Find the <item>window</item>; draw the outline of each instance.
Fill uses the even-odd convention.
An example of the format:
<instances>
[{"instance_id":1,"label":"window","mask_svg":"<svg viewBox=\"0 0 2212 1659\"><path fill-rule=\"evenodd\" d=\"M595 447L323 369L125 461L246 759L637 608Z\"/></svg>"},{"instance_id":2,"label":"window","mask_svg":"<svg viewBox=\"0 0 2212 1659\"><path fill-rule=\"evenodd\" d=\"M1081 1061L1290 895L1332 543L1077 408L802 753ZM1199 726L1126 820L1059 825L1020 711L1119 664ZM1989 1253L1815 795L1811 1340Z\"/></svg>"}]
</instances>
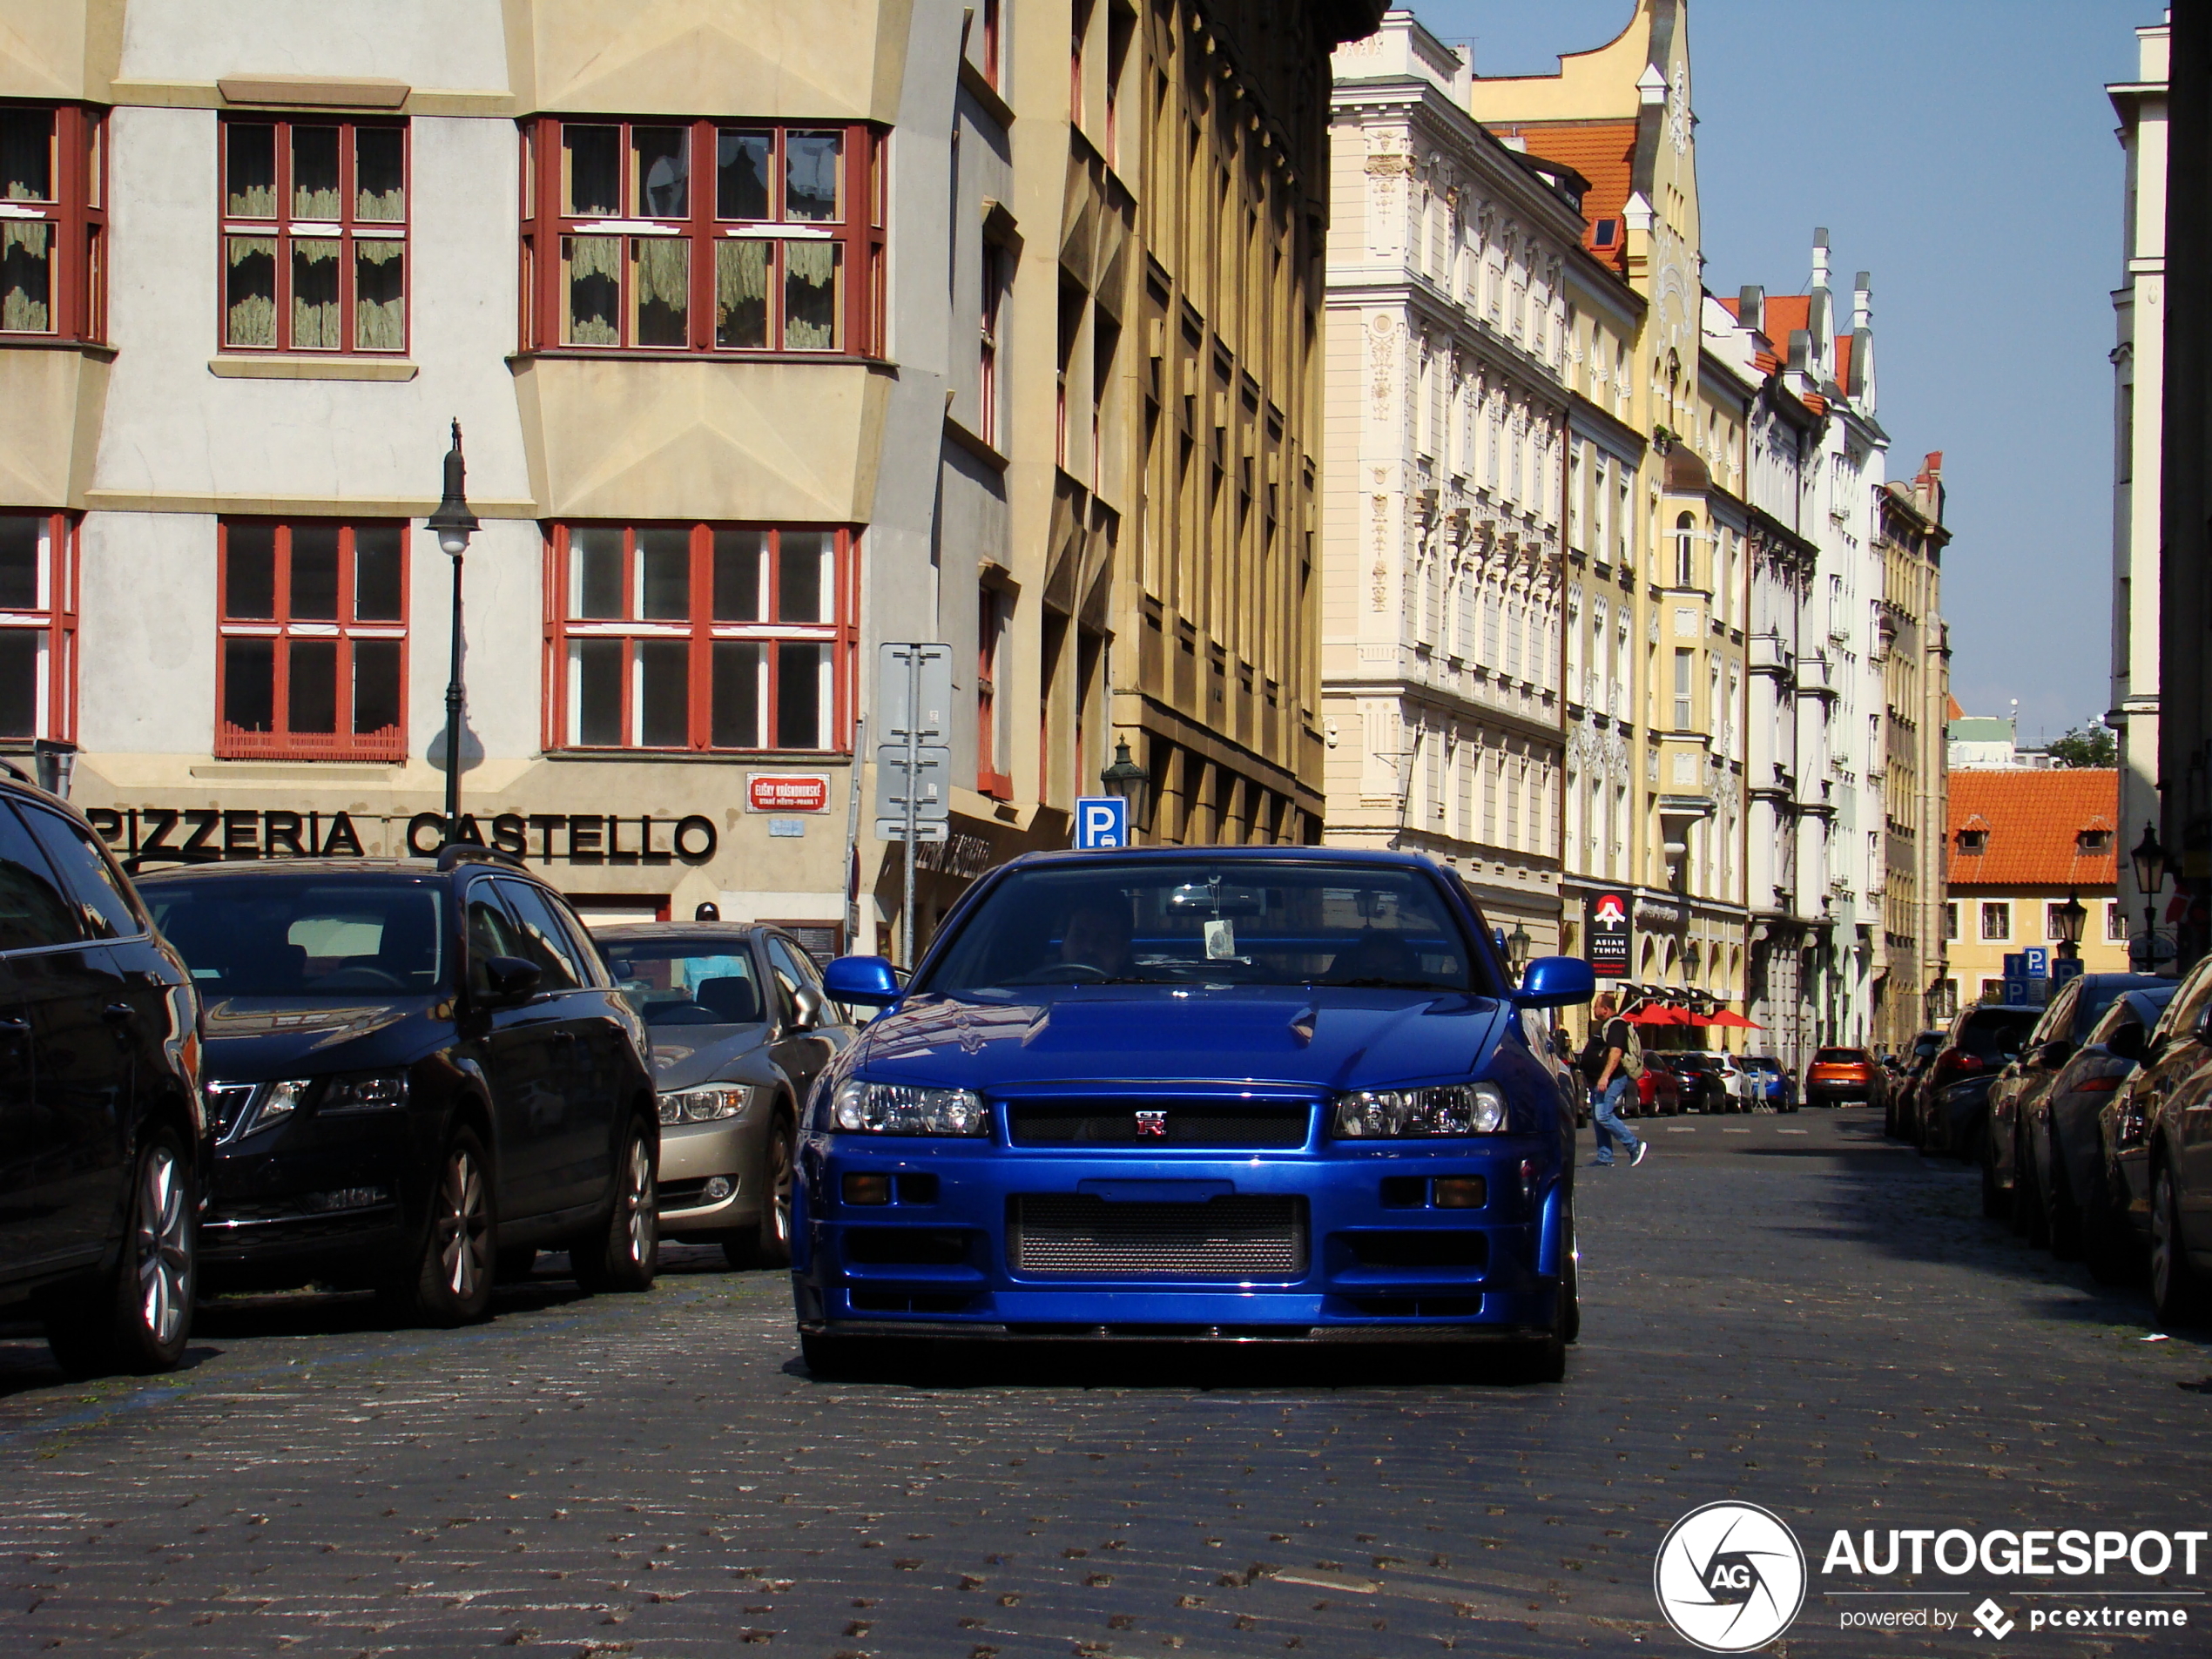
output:
<instances>
[{"instance_id":1,"label":"window","mask_svg":"<svg viewBox=\"0 0 2212 1659\"><path fill-rule=\"evenodd\" d=\"M1003 293L1003 253L1000 246L986 239L981 247L981 330L979 356L979 437L995 448L999 441L999 412L998 355L1000 320Z\"/></svg>"},{"instance_id":2,"label":"window","mask_svg":"<svg viewBox=\"0 0 2212 1659\"><path fill-rule=\"evenodd\" d=\"M544 119L524 129L526 348L867 355L879 349L883 239L880 137L861 125L805 128L694 122Z\"/></svg>"},{"instance_id":3,"label":"window","mask_svg":"<svg viewBox=\"0 0 2212 1659\"><path fill-rule=\"evenodd\" d=\"M1981 981L1980 1000L1984 1004L2003 1005L2006 1000L2004 991L2004 981L2000 978L1993 979L1986 978Z\"/></svg>"},{"instance_id":4,"label":"window","mask_svg":"<svg viewBox=\"0 0 2212 1659\"><path fill-rule=\"evenodd\" d=\"M520 928L523 958L541 968L540 990L548 992L577 988L593 981L583 964L582 954L548 906L542 890L529 883L498 877L493 883Z\"/></svg>"},{"instance_id":5,"label":"window","mask_svg":"<svg viewBox=\"0 0 2212 1659\"><path fill-rule=\"evenodd\" d=\"M848 742L856 604L851 532L839 529L689 525L561 524L554 528L548 590L554 598L547 641L550 747L711 751L842 750Z\"/></svg>"},{"instance_id":6,"label":"window","mask_svg":"<svg viewBox=\"0 0 2212 1659\"><path fill-rule=\"evenodd\" d=\"M1002 31L1001 0L981 0L981 54L980 67L986 81L995 89L1001 87Z\"/></svg>"},{"instance_id":7,"label":"window","mask_svg":"<svg viewBox=\"0 0 2212 1659\"><path fill-rule=\"evenodd\" d=\"M1959 832L1958 841L1959 853L1969 855L1979 855L1986 851L1988 831L1980 829L1965 829Z\"/></svg>"},{"instance_id":8,"label":"window","mask_svg":"<svg viewBox=\"0 0 2212 1659\"><path fill-rule=\"evenodd\" d=\"M408 348L408 129L404 123L231 118L222 122L222 345L226 350L403 354Z\"/></svg>"},{"instance_id":9,"label":"window","mask_svg":"<svg viewBox=\"0 0 2212 1659\"><path fill-rule=\"evenodd\" d=\"M0 737L72 740L75 734L75 649L77 629L76 530L65 514L0 514Z\"/></svg>"},{"instance_id":10,"label":"window","mask_svg":"<svg viewBox=\"0 0 2212 1659\"><path fill-rule=\"evenodd\" d=\"M1673 729L1680 732L1694 730L1693 690L1694 651L1676 647L1674 652Z\"/></svg>"},{"instance_id":11,"label":"window","mask_svg":"<svg viewBox=\"0 0 2212 1659\"><path fill-rule=\"evenodd\" d=\"M21 803L19 811L79 910L86 935L98 938L126 937L145 932L146 925L128 887L98 836L74 820L39 806Z\"/></svg>"},{"instance_id":12,"label":"window","mask_svg":"<svg viewBox=\"0 0 2212 1659\"><path fill-rule=\"evenodd\" d=\"M977 791L1001 800L1012 798L1012 785L1007 758L1011 722L1002 715L1002 678L1011 601L1007 595L988 585L979 588L977 614L976 726Z\"/></svg>"},{"instance_id":13,"label":"window","mask_svg":"<svg viewBox=\"0 0 2212 1659\"><path fill-rule=\"evenodd\" d=\"M2077 835L2078 852L2084 856L2100 856L2111 853L2113 845L2113 832L2108 829L2093 828L2081 830Z\"/></svg>"},{"instance_id":14,"label":"window","mask_svg":"<svg viewBox=\"0 0 2212 1659\"><path fill-rule=\"evenodd\" d=\"M2008 941L2011 937L2011 906L2009 901L1991 901L1981 904L1981 937L1984 941Z\"/></svg>"},{"instance_id":15,"label":"window","mask_svg":"<svg viewBox=\"0 0 2212 1659\"><path fill-rule=\"evenodd\" d=\"M1945 904L1943 907L1943 927L1942 940L1946 942L1956 940L1959 936L1959 905L1955 900Z\"/></svg>"},{"instance_id":16,"label":"window","mask_svg":"<svg viewBox=\"0 0 2212 1659\"><path fill-rule=\"evenodd\" d=\"M2116 901L2108 901L2105 907L2105 938L2107 942L2124 942L2128 937L2125 920L2121 905Z\"/></svg>"},{"instance_id":17,"label":"window","mask_svg":"<svg viewBox=\"0 0 2212 1659\"><path fill-rule=\"evenodd\" d=\"M406 536L403 523L234 519L221 521L219 532L220 641L215 752L220 758L285 757L302 759L401 760L405 759Z\"/></svg>"},{"instance_id":18,"label":"window","mask_svg":"<svg viewBox=\"0 0 2212 1659\"><path fill-rule=\"evenodd\" d=\"M105 113L76 105L30 105L0 103L0 334L30 334L84 341L100 341L105 337L104 250L105 223Z\"/></svg>"},{"instance_id":19,"label":"window","mask_svg":"<svg viewBox=\"0 0 2212 1659\"><path fill-rule=\"evenodd\" d=\"M1676 523L1676 548L1677 566L1676 584L1678 588L1689 589L1696 585L1694 562L1695 534L1695 520L1691 514L1684 512L1678 516Z\"/></svg>"},{"instance_id":20,"label":"window","mask_svg":"<svg viewBox=\"0 0 2212 1659\"><path fill-rule=\"evenodd\" d=\"M83 937L82 912L61 891L47 860L14 812L0 802L0 952L10 952L75 942Z\"/></svg>"}]
</instances>

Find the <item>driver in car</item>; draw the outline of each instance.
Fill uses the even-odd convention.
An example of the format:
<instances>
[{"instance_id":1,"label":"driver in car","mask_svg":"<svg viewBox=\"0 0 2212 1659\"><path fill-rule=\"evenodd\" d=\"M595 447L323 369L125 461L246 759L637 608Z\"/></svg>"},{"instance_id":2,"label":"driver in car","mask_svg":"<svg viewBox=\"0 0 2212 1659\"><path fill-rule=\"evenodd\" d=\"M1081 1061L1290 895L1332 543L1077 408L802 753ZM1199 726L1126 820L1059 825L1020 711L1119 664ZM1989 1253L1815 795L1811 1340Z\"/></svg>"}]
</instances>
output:
<instances>
[{"instance_id":1,"label":"driver in car","mask_svg":"<svg viewBox=\"0 0 2212 1659\"><path fill-rule=\"evenodd\" d=\"M1116 907L1103 904L1086 904L1075 910L1068 919L1056 955L1062 964L1091 968L1109 978L1126 974L1133 965L1130 922Z\"/></svg>"}]
</instances>

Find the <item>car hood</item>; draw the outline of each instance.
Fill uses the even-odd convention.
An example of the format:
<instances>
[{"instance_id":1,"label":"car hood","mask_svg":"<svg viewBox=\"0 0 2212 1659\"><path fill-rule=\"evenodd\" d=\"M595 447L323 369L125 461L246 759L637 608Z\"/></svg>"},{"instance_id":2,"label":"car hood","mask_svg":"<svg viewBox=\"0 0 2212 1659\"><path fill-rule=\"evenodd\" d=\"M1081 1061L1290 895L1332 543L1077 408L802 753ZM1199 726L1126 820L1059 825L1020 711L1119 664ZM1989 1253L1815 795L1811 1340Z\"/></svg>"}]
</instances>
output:
<instances>
[{"instance_id":1,"label":"car hood","mask_svg":"<svg viewBox=\"0 0 2212 1659\"><path fill-rule=\"evenodd\" d=\"M1510 1005L1501 998L1460 993L1323 988L1240 988L1202 993L1147 986L1044 991L1022 1001L918 995L869 1024L851 1054L851 1069L870 1080L989 1091L1015 1086L1179 1081L1289 1085L1332 1090L1472 1076L1487 1064L1507 1023Z\"/></svg>"},{"instance_id":2,"label":"car hood","mask_svg":"<svg viewBox=\"0 0 2212 1659\"><path fill-rule=\"evenodd\" d=\"M648 1027L655 1086L661 1090L684 1089L719 1080L752 1081L750 1060L760 1055L770 1031L764 1022L748 1024Z\"/></svg>"},{"instance_id":3,"label":"car hood","mask_svg":"<svg viewBox=\"0 0 2212 1659\"><path fill-rule=\"evenodd\" d=\"M451 1004L428 997L357 1004L322 999L231 997L206 1002L204 1008L205 1075L212 1081L253 1081L403 1065L438 1043L451 1028Z\"/></svg>"}]
</instances>

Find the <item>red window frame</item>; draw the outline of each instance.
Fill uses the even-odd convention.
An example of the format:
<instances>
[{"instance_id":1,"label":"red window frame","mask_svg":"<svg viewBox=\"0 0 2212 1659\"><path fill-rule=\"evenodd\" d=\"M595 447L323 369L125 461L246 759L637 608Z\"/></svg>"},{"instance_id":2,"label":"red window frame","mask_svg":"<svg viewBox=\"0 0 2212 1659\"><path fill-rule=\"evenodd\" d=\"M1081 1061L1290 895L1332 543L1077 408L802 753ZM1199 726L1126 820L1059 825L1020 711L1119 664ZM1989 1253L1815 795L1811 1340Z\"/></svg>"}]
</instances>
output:
<instances>
[{"instance_id":1,"label":"red window frame","mask_svg":"<svg viewBox=\"0 0 2212 1659\"><path fill-rule=\"evenodd\" d=\"M291 115L237 111L222 117L218 138L217 341L225 354L404 357L409 349L413 316L411 227L412 193L411 133L406 119ZM339 345L300 345L295 341L294 244L310 240L338 242ZM390 243L399 247L401 328L397 345L365 346L360 343L357 248L362 243ZM273 242L272 344L232 338L232 243L262 239ZM294 214L293 199L294 134L297 130L326 128L339 132L339 218L315 220ZM398 220L367 219L359 216L357 135L363 131L396 131L401 136L401 217ZM231 212L233 132L253 127L270 127L273 149L273 213L266 217Z\"/></svg>"},{"instance_id":2,"label":"red window frame","mask_svg":"<svg viewBox=\"0 0 2212 1659\"><path fill-rule=\"evenodd\" d=\"M1011 800L1014 785L1010 774L997 771L994 764L999 752L1001 719L997 682L1011 609L1008 595L995 588L984 584L978 589L976 698L977 792L995 799Z\"/></svg>"},{"instance_id":3,"label":"red window frame","mask_svg":"<svg viewBox=\"0 0 2212 1659\"><path fill-rule=\"evenodd\" d=\"M0 230L39 224L46 226L46 327L33 327L9 325L4 274L0 274L0 341L45 339L95 344L105 342L107 324L105 258L107 191L106 111L85 105L0 98L0 115L46 114L51 120L48 199L0 199Z\"/></svg>"},{"instance_id":4,"label":"red window frame","mask_svg":"<svg viewBox=\"0 0 2212 1659\"><path fill-rule=\"evenodd\" d=\"M998 360L1004 291L1003 266L1006 260L1001 245L988 239L982 242L981 266L981 324L979 350L979 398L978 434L984 442L995 448L1000 441L1000 398Z\"/></svg>"},{"instance_id":5,"label":"red window frame","mask_svg":"<svg viewBox=\"0 0 2212 1659\"><path fill-rule=\"evenodd\" d=\"M546 750L602 754L682 752L850 754L858 644L858 531L844 527L724 522L610 523L604 522L555 523L545 543L544 700L543 734ZM780 674L772 655L756 716L764 744L717 745L713 740L713 648L717 643L758 643L772 652L784 643L828 646L831 664L827 745L779 746ZM717 531L763 535L770 572L779 570L784 533L828 534L833 536L832 615L824 622L786 622L772 616L756 622L718 622L713 619L714 536ZM656 640L686 644L686 738L683 744L645 744L639 732L642 697L637 645ZM642 617L638 531L678 530L689 537L688 618L657 622ZM624 616L611 619L575 617L573 531L618 532L623 539ZM581 687L575 661L579 641L622 640L620 739L611 744L582 741ZM773 577L766 583L772 611L781 603Z\"/></svg>"},{"instance_id":6,"label":"red window frame","mask_svg":"<svg viewBox=\"0 0 2212 1659\"><path fill-rule=\"evenodd\" d=\"M866 124L780 123L727 118L607 117L536 117L522 122L521 349L595 355L758 357L836 361L879 357L883 350L885 288L884 131ZM784 313L788 251L796 245L826 243L838 251L841 287L838 341L829 348L790 345ZM573 339L563 283L579 236L620 241L614 340ZM834 221L789 219L784 192L786 148L792 135L832 134L840 138L842 217ZM717 311L719 257L699 254L732 244L765 243L764 343L719 343ZM563 181L564 127L619 129L618 209L612 216L570 212ZM686 246L685 307L681 342L639 343L639 274L644 243L676 240ZM767 137L772 144L767 217L720 218L716 162L722 132ZM640 212L643 188L636 136L640 129L685 132L688 210L678 217Z\"/></svg>"},{"instance_id":7,"label":"red window frame","mask_svg":"<svg viewBox=\"0 0 2212 1659\"><path fill-rule=\"evenodd\" d=\"M223 518L218 522L218 625L214 754L219 759L279 759L396 762L407 759L410 558L408 525L400 521L400 621L363 621L355 618L355 532L361 528L391 528L392 520L340 521L335 621L292 617L292 532L300 521L253 517ZM292 645L307 640L335 640L336 732L294 732L289 729ZM352 695L354 643L366 639L396 640L400 647L397 713L394 723L365 734L352 731ZM227 719L229 641L263 637L273 642L272 730L260 732L235 725ZM273 617L247 617L230 614L231 538L233 528L267 525L274 530Z\"/></svg>"},{"instance_id":8,"label":"red window frame","mask_svg":"<svg viewBox=\"0 0 2212 1659\"><path fill-rule=\"evenodd\" d=\"M24 511L0 507L0 519L27 519L45 531L45 560L37 575L42 604L0 609L0 631L40 633L46 647L46 659L32 731L0 736L74 742L77 731L77 645L79 590L79 522L71 514L44 510Z\"/></svg>"}]
</instances>

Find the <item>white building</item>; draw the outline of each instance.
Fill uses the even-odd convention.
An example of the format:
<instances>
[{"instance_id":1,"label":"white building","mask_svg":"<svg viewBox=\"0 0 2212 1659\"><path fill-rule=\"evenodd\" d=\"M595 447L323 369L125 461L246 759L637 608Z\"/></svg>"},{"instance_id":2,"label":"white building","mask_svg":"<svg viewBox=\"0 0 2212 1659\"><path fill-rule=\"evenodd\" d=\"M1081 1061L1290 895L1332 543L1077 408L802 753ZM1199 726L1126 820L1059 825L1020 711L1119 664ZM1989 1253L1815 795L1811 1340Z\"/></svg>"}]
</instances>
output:
<instances>
[{"instance_id":1,"label":"white building","mask_svg":"<svg viewBox=\"0 0 2212 1659\"><path fill-rule=\"evenodd\" d=\"M2117 339L2111 357L2115 373L2111 705L2105 721L2118 733L2120 823L2124 851L2159 814L2158 775L2160 685L2161 408L2163 393L2168 24L2137 28L2139 68L2136 79L2106 87L2121 124L2117 135L2126 155L2122 282L2113 293ZM2145 905L2128 860L2122 857L2118 879L2122 914L2137 927Z\"/></svg>"},{"instance_id":2,"label":"white building","mask_svg":"<svg viewBox=\"0 0 2212 1659\"><path fill-rule=\"evenodd\" d=\"M1337 51L1332 104L1323 662L1330 842L1420 850L1460 871L1496 927L1526 930L1538 955L1558 948L1562 726L1561 693L1561 518L1567 462L1567 260L1579 255L1583 227L1573 187L1484 131L1467 113L1468 64L1406 12L1390 12L1379 33Z\"/></svg>"}]
</instances>

